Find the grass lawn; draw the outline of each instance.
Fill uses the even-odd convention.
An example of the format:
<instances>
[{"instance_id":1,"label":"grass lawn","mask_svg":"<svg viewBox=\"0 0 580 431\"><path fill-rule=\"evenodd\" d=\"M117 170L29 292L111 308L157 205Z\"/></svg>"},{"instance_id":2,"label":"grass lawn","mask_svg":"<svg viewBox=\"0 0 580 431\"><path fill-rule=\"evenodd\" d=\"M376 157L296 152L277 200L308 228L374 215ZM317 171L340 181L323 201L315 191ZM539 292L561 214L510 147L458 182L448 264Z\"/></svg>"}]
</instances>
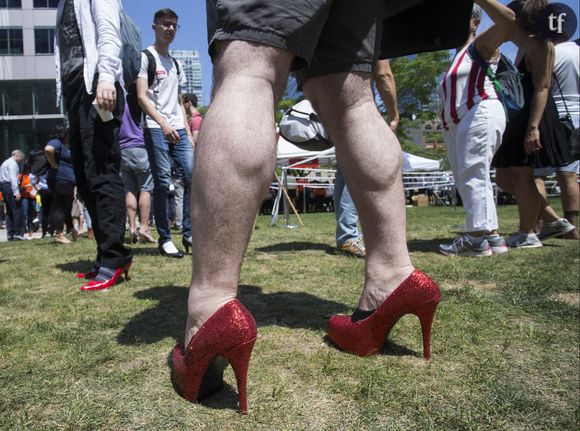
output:
<instances>
[{"instance_id":1,"label":"grass lawn","mask_svg":"<svg viewBox=\"0 0 580 431\"><path fill-rule=\"evenodd\" d=\"M0 430L10 430L352 430L578 430L580 425L579 395L579 242L552 239L542 249L518 250L484 259L446 258L435 251L440 240L453 238L465 218L462 208L408 208L408 238L414 264L437 280L444 294L434 324L431 361L423 360L418 318L406 315L395 327L382 354L362 359L339 351L326 339L325 326L330 314L353 312L362 286L364 261L333 253L334 214L305 214L305 227L299 229L269 228L267 217L260 217L245 258L238 296L257 319L259 336L251 361L248 380L249 414L245 417L236 412L237 396L232 368L226 370L226 389L200 405L190 404L175 393L170 380L169 355L175 341L183 336L190 269L189 259L171 260L159 256L151 245L136 245L131 280L105 292L80 292L74 272L89 269L95 243L83 238L67 247L54 244L50 239L0 244ZM516 207L499 207L503 233L516 230Z\"/></svg>"}]
</instances>

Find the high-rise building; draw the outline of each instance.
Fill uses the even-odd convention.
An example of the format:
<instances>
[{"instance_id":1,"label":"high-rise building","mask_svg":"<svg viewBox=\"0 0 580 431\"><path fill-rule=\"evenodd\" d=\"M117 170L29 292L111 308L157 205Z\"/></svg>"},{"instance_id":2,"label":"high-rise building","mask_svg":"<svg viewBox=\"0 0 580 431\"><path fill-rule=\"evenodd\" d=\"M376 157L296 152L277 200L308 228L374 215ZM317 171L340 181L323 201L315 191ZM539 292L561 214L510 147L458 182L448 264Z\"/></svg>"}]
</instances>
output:
<instances>
[{"instance_id":1,"label":"high-rise building","mask_svg":"<svg viewBox=\"0 0 580 431\"><path fill-rule=\"evenodd\" d=\"M12 149L18 148L26 152L32 149L43 147L51 130L58 123L62 123L64 117L62 109L56 107L56 77L53 41L54 37L58 0L0 0L0 159L6 159Z\"/></svg>"},{"instance_id":2,"label":"high-rise building","mask_svg":"<svg viewBox=\"0 0 580 431\"><path fill-rule=\"evenodd\" d=\"M202 76L201 64L198 50L171 50L170 54L180 62L183 67L187 82L185 86L182 90L183 92L196 94L198 98L198 106L203 106L204 104Z\"/></svg>"}]
</instances>

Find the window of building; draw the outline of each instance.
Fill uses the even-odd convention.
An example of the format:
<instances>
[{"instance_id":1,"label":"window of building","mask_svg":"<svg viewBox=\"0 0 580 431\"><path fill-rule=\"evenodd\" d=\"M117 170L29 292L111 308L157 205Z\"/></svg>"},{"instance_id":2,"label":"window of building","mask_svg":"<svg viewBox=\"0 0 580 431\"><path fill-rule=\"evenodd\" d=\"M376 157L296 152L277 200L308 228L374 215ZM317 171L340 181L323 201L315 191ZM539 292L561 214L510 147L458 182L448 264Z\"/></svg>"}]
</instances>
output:
<instances>
[{"instance_id":1,"label":"window of building","mask_svg":"<svg viewBox=\"0 0 580 431\"><path fill-rule=\"evenodd\" d=\"M21 0L0 0L0 8L21 8Z\"/></svg>"},{"instance_id":2,"label":"window of building","mask_svg":"<svg viewBox=\"0 0 580 431\"><path fill-rule=\"evenodd\" d=\"M35 50L36 54L54 54L54 42L55 28L35 28Z\"/></svg>"},{"instance_id":3,"label":"window of building","mask_svg":"<svg viewBox=\"0 0 580 431\"><path fill-rule=\"evenodd\" d=\"M33 6L36 8L57 8L58 6L59 0L34 0Z\"/></svg>"},{"instance_id":4,"label":"window of building","mask_svg":"<svg viewBox=\"0 0 580 431\"><path fill-rule=\"evenodd\" d=\"M23 33L21 28L0 28L0 55L23 55Z\"/></svg>"}]
</instances>

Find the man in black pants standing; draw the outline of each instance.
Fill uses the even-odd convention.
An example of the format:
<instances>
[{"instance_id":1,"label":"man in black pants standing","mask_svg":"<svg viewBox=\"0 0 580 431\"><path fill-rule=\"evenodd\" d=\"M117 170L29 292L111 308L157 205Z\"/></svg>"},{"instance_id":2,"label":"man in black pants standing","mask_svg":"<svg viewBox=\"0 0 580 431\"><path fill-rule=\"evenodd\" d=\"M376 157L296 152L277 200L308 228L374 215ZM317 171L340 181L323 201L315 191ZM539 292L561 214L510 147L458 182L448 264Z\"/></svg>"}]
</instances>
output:
<instances>
[{"instance_id":1,"label":"man in black pants standing","mask_svg":"<svg viewBox=\"0 0 580 431\"><path fill-rule=\"evenodd\" d=\"M121 154L118 142L120 123L123 110L123 94L120 86L122 66L119 56L121 46L120 35L120 17L121 5L119 0L61 0L58 7L55 55L60 82L56 83L63 97L70 125L70 146L78 190L90 214L97 246L97 256L94 267L88 272L76 275L81 278L92 279L81 290L100 290L112 287L123 272L127 275L132 259L131 251L123 245L125 222L124 187L119 175Z\"/></svg>"}]
</instances>

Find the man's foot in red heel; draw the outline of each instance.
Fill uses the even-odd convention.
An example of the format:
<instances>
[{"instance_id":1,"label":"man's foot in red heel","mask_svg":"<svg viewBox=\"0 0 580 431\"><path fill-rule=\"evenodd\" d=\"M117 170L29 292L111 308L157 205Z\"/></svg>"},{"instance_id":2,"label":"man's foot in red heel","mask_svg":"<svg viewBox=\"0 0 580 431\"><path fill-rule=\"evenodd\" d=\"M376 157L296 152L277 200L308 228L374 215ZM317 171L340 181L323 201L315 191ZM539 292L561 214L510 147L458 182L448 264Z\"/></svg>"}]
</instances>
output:
<instances>
[{"instance_id":1,"label":"man's foot in red heel","mask_svg":"<svg viewBox=\"0 0 580 431\"><path fill-rule=\"evenodd\" d=\"M130 261L120 268L112 268L101 266L98 273L93 280L81 287L80 288L81 291L89 291L104 290L114 286L123 272L126 280L130 280L129 275L129 271L132 261Z\"/></svg>"},{"instance_id":2,"label":"man's foot in red heel","mask_svg":"<svg viewBox=\"0 0 580 431\"><path fill-rule=\"evenodd\" d=\"M81 279L85 279L90 280L94 279L97 275L100 267L96 262L91 269L87 272L76 273L75 277Z\"/></svg>"},{"instance_id":3,"label":"man's foot in red heel","mask_svg":"<svg viewBox=\"0 0 580 431\"><path fill-rule=\"evenodd\" d=\"M212 395L223 388L223 371L229 362L235 373L237 383L240 409L243 414L247 413L246 383L248 366L251 354L257 335L256 325L253 316L238 300L234 299L228 302L212 315L201 327L190 341L185 351L183 343L176 345L172 353L172 377L178 392L185 398L193 402L197 402Z\"/></svg>"},{"instance_id":4,"label":"man's foot in red heel","mask_svg":"<svg viewBox=\"0 0 580 431\"><path fill-rule=\"evenodd\" d=\"M437 305L442 297L437 284L421 271L415 270L398 287L377 309L361 320L356 320L357 314L363 318L368 312L358 312L353 315L354 319L349 316L341 315L334 316L329 320L328 329L329 338L341 349L359 356L367 356L379 353L393 326L404 314L416 314L421 322L425 360L430 358L430 338L432 322Z\"/></svg>"}]
</instances>

